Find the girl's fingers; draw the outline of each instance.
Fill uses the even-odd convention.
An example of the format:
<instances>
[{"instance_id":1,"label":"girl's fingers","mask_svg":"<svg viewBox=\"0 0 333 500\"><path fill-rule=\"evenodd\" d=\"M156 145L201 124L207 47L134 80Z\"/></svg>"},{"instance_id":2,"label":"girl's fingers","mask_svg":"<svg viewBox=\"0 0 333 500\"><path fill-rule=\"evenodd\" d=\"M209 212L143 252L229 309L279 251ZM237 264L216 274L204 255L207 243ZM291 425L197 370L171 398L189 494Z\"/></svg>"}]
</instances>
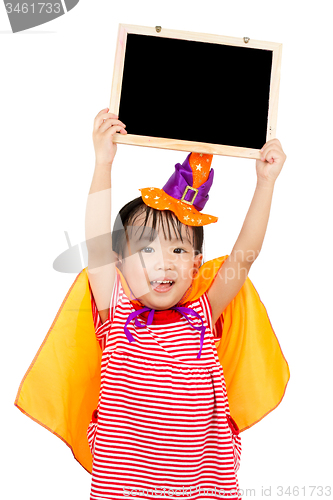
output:
<instances>
[{"instance_id":1,"label":"girl's fingers","mask_svg":"<svg viewBox=\"0 0 333 500\"><path fill-rule=\"evenodd\" d=\"M122 122L121 121L114 118L106 118L99 128L99 131L102 133L113 126L118 125L124 128L127 126Z\"/></svg>"},{"instance_id":2,"label":"girl's fingers","mask_svg":"<svg viewBox=\"0 0 333 500\"><path fill-rule=\"evenodd\" d=\"M261 149L260 152L265 152L265 150L269 147L274 146L278 148L279 149L280 147L282 151L282 147L280 141L278 139L274 138L266 142Z\"/></svg>"},{"instance_id":3,"label":"girl's fingers","mask_svg":"<svg viewBox=\"0 0 333 500\"><path fill-rule=\"evenodd\" d=\"M110 135L112 136L117 132L121 132L121 130L124 130L124 133L128 133L127 132L122 126L115 126L117 125L113 126L109 128L110 130Z\"/></svg>"},{"instance_id":4,"label":"girl's fingers","mask_svg":"<svg viewBox=\"0 0 333 500\"><path fill-rule=\"evenodd\" d=\"M262 149L260 153L261 159L261 161L265 161L266 159L266 157L268 153L271 148L270 149L270 145L267 145L267 142L266 144Z\"/></svg>"},{"instance_id":5,"label":"girl's fingers","mask_svg":"<svg viewBox=\"0 0 333 500\"><path fill-rule=\"evenodd\" d=\"M118 115L107 112L107 113L102 114L100 118L104 119L103 120L111 118L112 119L118 119Z\"/></svg>"},{"instance_id":6,"label":"girl's fingers","mask_svg":"<svg viewBox=\"0 0 333 500\"><path fill-rule=\"evenodd\" d=\"M100 125L101 121L102 122L100 118L102 114L106 114L106 113L108 110L108 108L105 108L99 112L96 116L94 120L94 131L98 129Z\"/></svg>"},{"instance_id":7,"label":"girl's fingers","mask_svg":"<svg viewBox=\"0 0 333 500\"><path fill-rule=\"evenodd\" d=\"M106 112L107 112L108 108L106 108L102 109L96 116L95 119L101 115L102 114Z\"/></svg>"},{"instance_id":8,"label":"girl's fingers","mask_svg":"<svg viewBox=\"0 0 333 500\"><path fill-rule=\"evenodd\" d=\"M276 143L271 144L270 140L268 144L267 142L260 152L261 160L264 161L267 159L267 156L269 152L273 150L277 153L283 153L282 148Z\"/></svg>"},{"instance_id":9,"label":"girl's fingers","mask_svg":"<svg viewBox=\"0 0 333 500\"><path fill-rule=\"evenodd\" d=\"M118 124L124 127L126 127L126 125L121 121L116 118L108 118L110 117L106 118L104 123L108 123L109 125L111 122L111 125L116 124Z\"/></svg>"},{"instance_id":10,"label":"girl's fingers","mask_svg":"<svg viewBox=\"0 0 333 500\"><path fill-rule=\"evenodd\" d=\"M268 163L273 163L274 159L280 158L279 157L280 155L278 150L272 148L268 150L265 156L265 161L270 162Z\"/></svg>"},{"instance_id":11,"label":"girl's fingers","mask_svg":"<svg viewBox=\"0 0 333 500\"><path fill-rule=\"evenodd\" d=\"M94 120L94 124L93 128L94 132L98 130L103 123L105 123L106 120L111 119L118 120L118 116L115 114L107 112L108 108L105 108L98 113ZM121 123L123 122L118 121ZM124 124L121 125L125 126Z\"/></svg>"},{"instance_id":12,"label":"girl's fingers","mask_svg":"<svg viewBox=\"0 0 333 500\"><path fill-rule=\"evenodd\" d=\"M261 161L266 161L271 164L274 163L274 160L278 161L276 162L281 162L282 160L282 165L286 159L286 156L282 149L272 148L270 148L266 153L263 160Z\"/></svg>"},{"instance_id":13,"label":"girl's fingers","mask_svg":"<svg viewBox=\"0 0 333 500\"><path fill-rule=\"evenodd\" d=\"M276 153L278 153L278 152L274 146L273 147L269 147L266 149L261 154L261 160L264 161L268 161L274 157L276 157Z\"/></svg>"},{"instance_id":14,"label":"girl's fingers","mask_svg":"<svg viewBox=\"0 0 333 500\"><path fill-rule=\"evenodd\" d=\"M273 138L275 139L272 139L268 141L264 144L262 149L267 146L274 144L276 144L280 146L281 148L281 144L280 142L277 138Z\"/></svg>"}]
</instances>

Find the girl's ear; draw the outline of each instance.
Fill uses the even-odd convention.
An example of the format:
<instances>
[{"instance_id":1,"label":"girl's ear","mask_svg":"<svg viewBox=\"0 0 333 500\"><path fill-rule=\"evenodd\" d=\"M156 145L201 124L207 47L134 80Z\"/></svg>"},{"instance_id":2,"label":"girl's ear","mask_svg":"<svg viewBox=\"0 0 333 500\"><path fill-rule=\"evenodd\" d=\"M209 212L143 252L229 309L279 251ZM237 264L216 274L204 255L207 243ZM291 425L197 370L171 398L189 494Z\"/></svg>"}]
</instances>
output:
<instances>
[{"instance_id":1,"label":"girl's ear","mask_svg":"<svg viewBox=\"0 0 333 500\"><path fill-rule=\"evenodd\" d=\"M201 265L203 257L203 254L199 254L195 257L194 262L194 266L196 273L197 271Z\"/></svg>"}]
</instances>

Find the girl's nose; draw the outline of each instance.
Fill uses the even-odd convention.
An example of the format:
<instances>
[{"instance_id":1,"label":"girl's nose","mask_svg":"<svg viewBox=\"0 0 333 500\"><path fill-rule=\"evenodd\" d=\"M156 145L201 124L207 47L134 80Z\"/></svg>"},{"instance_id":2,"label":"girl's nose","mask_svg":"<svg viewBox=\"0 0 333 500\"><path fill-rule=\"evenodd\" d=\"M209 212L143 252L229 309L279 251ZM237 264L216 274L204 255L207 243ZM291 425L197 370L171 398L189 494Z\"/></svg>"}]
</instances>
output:
<instances>
[{"instance_id":1,"label":"girl's nose","mask_svg":"<svg viewBox=\"0 0 333 500\"><path fill-rule=\"evenodd\" d=\"M155 270L160 270L158 269L165 270L173 270L174 268L174 264L169 260L164 260L160 261L160 259L155 265Z\"/></svg>"},{"instance_id":2,"label":"girl's nose","mask_svg":"<svg viewBox=\"0 0 333 500\"><path fill-rule=\"evenodd\" d=\"M173 270L174 268L174 264L172 256L166 251L164 252L158 252L157 258L154 266L155 270L160 270L158 269L165 270Z\"/></svg>"}]
</instances>

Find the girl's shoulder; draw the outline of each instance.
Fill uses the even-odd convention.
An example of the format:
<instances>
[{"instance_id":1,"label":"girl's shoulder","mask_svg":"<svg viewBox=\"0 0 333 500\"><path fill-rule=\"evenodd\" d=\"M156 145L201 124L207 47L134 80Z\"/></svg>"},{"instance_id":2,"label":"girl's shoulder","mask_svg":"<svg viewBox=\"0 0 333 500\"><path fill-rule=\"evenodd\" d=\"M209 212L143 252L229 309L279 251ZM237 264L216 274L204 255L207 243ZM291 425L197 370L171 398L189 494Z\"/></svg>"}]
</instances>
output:
<instances>
[{"instance_id":1,"label":"girl's shoulder","mask_svg":"<svg viewBox=\"0 0 333 500\"><path fill-rule=\"evenodd\" d=\"M98 308L90 284L89 285L90 294L91 302L91 307L94 326L97 340L98 340L103 351L106 344L108 333L113 322L116 309L123 295L123 291L118 273L115 279L111 297L110 306L108 309L102 310L98 310Z\"/></svg>"},{"instance_id":2,"label":"girl's shoulder","mask_svg":"<svg viewBox=\"0 0 333 500\"><path fill-rule=\"evenodd\" d=\"M210 302L208 298L207 292L205 292L197 298L193 300L186 302L183 307L191 308L197 312L202 316L203 316L207 323L210 329L212 330L212 310Z\"/></svg>"}]
</instances>

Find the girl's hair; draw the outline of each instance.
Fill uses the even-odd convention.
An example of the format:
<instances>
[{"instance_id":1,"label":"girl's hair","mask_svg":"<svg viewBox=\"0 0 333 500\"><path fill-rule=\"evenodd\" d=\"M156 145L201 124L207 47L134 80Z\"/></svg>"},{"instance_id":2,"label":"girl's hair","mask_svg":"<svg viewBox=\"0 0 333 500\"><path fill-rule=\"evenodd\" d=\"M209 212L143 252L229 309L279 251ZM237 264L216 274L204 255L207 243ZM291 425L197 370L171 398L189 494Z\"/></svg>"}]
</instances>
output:
<instances>
[{"instance_id":1,"label":"girl's hair","mask_svg":"<svg viewBox=\"0 0 333 500\"><path fill-rule=\"evenodd\" d=\"M167 227L169 240L172 238L170 227L171 226L176 236L178 231L178 237L183 241L181 230L183 225L186 229L186 234L190 240L189 226L182 224L171 210L158 210L148 206L144 203L141 196L123 206L116 218L112 233L112 250L123 258L126 245L126 235L124 229L132 225L139 215L145 214L145 220L142 226L143 228L140 238L145 230L149 216L152 215L152 225L149 237L151 241L156 237L156 229L157 223L161 224L166 239L165 223ZM202 226L192 226L193 234L192 244L195 251L195 255L202 253L203 240L204 236Z\"/></svg>"}]
</instances>

